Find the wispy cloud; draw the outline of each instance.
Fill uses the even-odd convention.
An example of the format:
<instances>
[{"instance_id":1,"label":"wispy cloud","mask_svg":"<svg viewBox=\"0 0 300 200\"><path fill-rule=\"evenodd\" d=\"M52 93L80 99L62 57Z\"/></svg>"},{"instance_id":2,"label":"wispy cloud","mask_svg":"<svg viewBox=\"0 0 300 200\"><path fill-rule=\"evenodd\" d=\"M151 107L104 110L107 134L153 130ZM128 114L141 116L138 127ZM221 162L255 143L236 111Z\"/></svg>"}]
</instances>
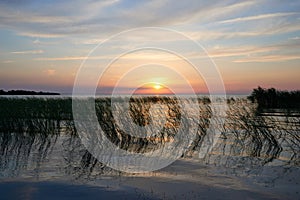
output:
<instances>
[{"instance_id":1,"label":"wispy cloud","mask_svg":"<svg viewBox=\"0 0 300 200\"><path fill-rule=\"evenodd\" d=\"M99 33L103 34L108 33L115 33L125 29L135 28L141 26L172 26L187 23L209 21L214 20L237 10L256 4L256 1L232 2L225 2L221 1L217 2L191 0L187 6L186 2L179 1L175 3L170 0L155 0L144 3L137 3L137 6L121 6L122 1L117 0L107 1L87 1L85 2L74 0L72 4L59 1L55 2L51 2L51 7L55 8L50 10L46 3L43 4L36 2L32 4L41 4L38 11L34 7L28 6L18 9L17 5L12 3L2 4L0 7L0 25L16 31L18 35L33 37L51 38L86 34L99 36ZM114 8L106 10L103 8ZM180 13L175 11L180 9ZM125 5L129 2L124 2Z\"/></svg>"},{"instance_id":2,"label":"wispy cloud","mask_svg":"<svg viewBox=\"0 0 300 200\"><path fill-rule=\"evenodd\" d=\"M258 2L254 0L245 0L247 1L240 2L226 3L225 1L221 1L217 3L210 1L206 2L210 2L207 7L202 10L200 11L202 12L196 12L194 16L192 18L188 19L188 21L197 22L214 22L219 19L221 19L227 16L242 10L249 8L258 4Z\"/></svg>"},{"instance_id":3,"label":"wispy cloud","mask_svg":"<svg viewBox=\"0 0 300 200\"><path fill-rule=\"evenodd\" d=\"M256 37L261 35L286 33L300 30L300 27L295 27L295 23L276 23L265 26L261 23L257 28L256 26L242 27L210 28L204 31L202 24L212 23L217 23L221 25L232 24L238 22L247 22L255 20L263 20L276 17L281 18L296 15L296 12L288 12L268 13L244 17L239 17L242 11L263 4L263 1L250 0L241 2L231 1L207 1L191 0L187 7L186 2L179 1L175 3L170 0L154 0L150 2L142 3L138 3L134 6L125 6L128 2L119 0L91 1L85 2L74 0L72 4L59 1L50 3L55 9L50 9L46 2L42 4L34 1L33 5L40 4L39 11L30 6L18 9L14 3L8 3L0 5L0 26L16 31L17 35L38 38L54 38L65 37L79 44L94 44L98 43L100 39L123 30L143 26L160 26L164 27L181 26L195 24L191 27L200 27L202 32L193 34L200 39L208 39L242 37ZM82 36L83 41L70 39L73 35ZM187 28L183 32L194 32ZM222 19L231 17L231 19L222 21ZM179 10L181 12L173 12Z\"/></svg>"},{"instance_id":4,"label":"wispy cloud","mask_svg":"<svg viewBox=\"0 0 300 200\"><path fill-rule=\"evenodd\" d=\"M48 57L40 58L36 58L33 60L40 61L67 61L82 60L86 59L88 57L80 56L71 56L69 57ZM101 59L99 58L94 58L95 59ZM89 58L89 59L93 59L93 58ZM102 58L104 57L100 57Z\"/></svg>"},{"instance_id":5,"label":"wispy cloud","mask_svg":"<svg viewBox=\"0 0 300 200\"><path fill-rule=\"evenodd\" d=\"M45 52L42 50L29 50L27 51L18 51L10 52L13 54L42 54Z\"/></svg>"},{"instance_id":6,"label":"wispy cloud","mask_svg":"<svg viewBox=\"0 0 300 200\"><path fill-rule=\"evenodd\" d=\"M185 32L185 34L192 38L192 39L202 41L218 39L222 39L241 38L252 38L264 36L269 35L276 35L288 33L293 32L300 31L300 25L292 23L287 22L285 23L281 23L273 24L269 24L264 26L254 27L248 27L248 30L237 29L235 30L222 29L216 30L207 30L203 29L198 31L189 31Z\"/></svg>"},{"instance_id":7,"label":"wispy cloud","mask_svg":"<svg viewBox=\"0 0 300 200\"><path fill-rule=\"evenodd\" d=\"M96 38L94 39L85 39L77 40L74 42L72 43L79 44L83 44L88 45L99 44L99 43L104 41L106 39L100 39Z\"/></svg>"},{"instance_id":8,"label":"wispy cloud","mask_svg":"<svg viewBox=\"0 0 300 200\"><path fill-rule=\"evenodd\" d=\"M296 60L300 59L300 55L268 55L264 56L260 56L250 57L240 59L233 61L236 63L242 63L259 62L263 62L261 63L270 62L277 62L281 61Z\"/></svg>"},{"instance_id":9,"label":"wispy cloud","mask_svg":"<svg viewBox=\"0 0 300 200\"><path fill-rule=\"evenodd\" d=\"M300 40L300 37L296 36L298 37L294 37L288 39L290 40Z\"/></svg>"},{"instance_id":10,"label":"wispy cloud","mask_svg":"<svg viewBox=\"0 0 300 200\"><path fill-rule=\"evenodd\" d=\"M78 56L58 57L51 57L35 58L32 60L41 61L82 61L86 59L92 60L96 60L109 59L109 58L114 59L116 55L105 55L101 56L88 56L90 57L84 56ZM157 53L150 54L140 53L134 54L130 54L122 56L122 59L131 60L157 60L161 59L166 60L176 60L180 59L180 58L173 55L161 55L156 52Z\"/></svg>"},{"instance_id":11,"label":"wispy cloud","mask_svg":"<svg viewBox=\"0 0 300 200\"><path fill-rule=\"evenodd\" d=\"M221 57L226 57L243 56L247 56L251 54L263 53L267 52L269 53L271 52L279 49L279 47L275 46L266 46L262 47L258 46L244 46L240 47L235 47L217 48L210 50L208 50L209 56L214 58Z\"/></svg>"},{"instance_id":12,"label":"wispy cloud","mask_svg":"<svg viewBox=\"0 0 300 200\"><path fill-rule=\"evenodd\" d=\"M282 17L294 15L299 14L300 13L293 12L289 12L291 13L274 13L264 14L252 16L236 18L222 21L218 22L219 23L231 23L242 22L254 20L260 20L269 18Z\"/></svg>"},{"instance_id":13,"label":"wispy cloud","mask_svg":"<svg viewBox=\"0 0 300 200\"><path fill-rule=\"evenodd\" d=\"M109 27L109 13L102 9L118 3L120 0L108 0L98 1L88 0L84 2L77 0L72 1L72 3L60 1L43 2L35 1L34 0L27 3L16 4L9 1L0 2L0 27L4 27L10 30L16 31L17 35L32 37L53 38L66 36L70 36L74 34L89 33L91 30L99 32L99 28L103 30L104 27ZM40 9L36 9L37 6Z\"/></svg>"},{"instance_id":14,"label":"wispy cloud","mask_svg":"<svg viewBox=\"0 0 300 200\"><path fill-rule=\"evenodd\" d=\"M9 64L7 63L13 63L15 61L11 60L6 60L1 63Z\"/></svg>"},{"instance_id":15,"label":"wispy cloud","mask_svg":"<svg viewBox=\"0 0 300 200\"><path fill-rule=\"evenodd\" d=\"M232 46L218 46L211 48L207 50L210 57L216 58L225 57L227 58L232 57L239 57L232 62L240 63L247 62L272 62L292 60L298 59L300 55L300 43L298 42L287 40L287 41L275 44L269 45L264 45L240 46L236 47Z\"/></svg>"},{"instance_id":16,"label":"wispy cloud","mask_svg":"<svg viewBox=\"0 0 300 200\"><path fill-rule=\"evenodd\" d=\"M58 42L49 42L43 41L38 38L32 41L32 43L36 45L51 45L58 44Z\"/></svg>"},{"instance_id":17,"label":"wispy cloud","mask_svg":"<svg viewBox=\"0 0 300 200\"><path fill-rule=\"evenodd\" d=\"M267 60L273 58L271 55L275 55L279 54L283 52L293 51L294 52L300 49L300 43L295 41L287 40L287 41L275 44L269 45L249 45L227 46L217 46L210 48L206 49L206 50L211 58L220 58L241 57L245 57L235 61L236 62L245 62L244 59L250 61L250 59L258 57L261 58L263 57ZM172 54L159 52L145 52L141 51L124 55L119 59L124 59L130 61L140 60L149 61L153 60L170 61L177 61L182 58L176 56ZM116 55L110 54L106 54L99 56L76 56L54 57L44 57L34 58L34 60L39 61L82 61L86 59L95 60L110 59L108 58L114 59ZM199 52L186 52L186 55L189 55L189 58L201 58L205 55L199 55ZM288 56L284 57L280 55L276 61L286 60L290 60L295 59L295 56ZM128 48L132 50L134 47L129 46ZM122 49L122 46L118 47Z\"/></svg>"},{"instance_id":18,"label":"wispy cloud","mask_svg":"<svg viewBox=\"0 0 300 200\"><path fill-rule=\"evenodd\" d=\"M56 71L55 69L49 69L45 70L45 72L48 76L52 76L55 75Z\"/></svg>"},{"instance_id":19,"label":"wispy cloud","mask_svg":"<svg viewBox=\"0 0 300 200\"><path fill-rule=\"evenodd\" d=\"M56 33L43 33L39 31L33 32L21 32L23 31L19 32L18 31L17 35L30 37L37 38L57 38L67 36L66 34Z\"/></svg>"}]
</instances>

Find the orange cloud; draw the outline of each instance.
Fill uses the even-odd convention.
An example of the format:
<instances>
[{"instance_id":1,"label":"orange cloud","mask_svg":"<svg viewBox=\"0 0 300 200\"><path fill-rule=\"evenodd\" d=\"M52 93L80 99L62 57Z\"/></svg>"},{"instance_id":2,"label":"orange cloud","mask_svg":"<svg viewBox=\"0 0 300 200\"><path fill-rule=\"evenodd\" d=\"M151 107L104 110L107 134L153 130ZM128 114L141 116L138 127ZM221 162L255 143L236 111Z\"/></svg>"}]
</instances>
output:
<instances>
[{"instance_id":1,"label":"orange cloud","mask_svg":"<svg viewBox=\"0 0 300 200\"><path fill-rule=\"evenodd\" d=\"M46 69L46 73L48 76L52 76L55 75L56 71L57 70L52 69L48 69L47 71Z\"/></svg>"}]
</instances>

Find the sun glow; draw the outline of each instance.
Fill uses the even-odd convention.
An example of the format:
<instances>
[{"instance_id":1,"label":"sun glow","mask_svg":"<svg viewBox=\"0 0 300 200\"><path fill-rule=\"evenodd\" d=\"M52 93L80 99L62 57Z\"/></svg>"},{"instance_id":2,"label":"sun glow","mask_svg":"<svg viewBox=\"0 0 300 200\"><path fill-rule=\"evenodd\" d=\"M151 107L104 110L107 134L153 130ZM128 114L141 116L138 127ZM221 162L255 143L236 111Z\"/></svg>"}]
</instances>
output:
<instances>
[{"instance_id":1,"label":"sun glow","mask_svg":"<svg viewBox=\"0 0 300 200\"><path fill-rule=\"evenodd\" d=\"M159 84L157 83L152 87L157 90L158 90L162 88L163 87Z\"/></svg>"}]
</instances>

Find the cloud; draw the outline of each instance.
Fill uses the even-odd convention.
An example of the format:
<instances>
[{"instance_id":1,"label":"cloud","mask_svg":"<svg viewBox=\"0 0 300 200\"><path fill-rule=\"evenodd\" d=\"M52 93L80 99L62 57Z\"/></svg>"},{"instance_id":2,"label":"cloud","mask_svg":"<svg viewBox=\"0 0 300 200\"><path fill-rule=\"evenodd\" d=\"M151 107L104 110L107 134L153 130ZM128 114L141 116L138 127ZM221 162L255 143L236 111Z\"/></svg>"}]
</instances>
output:
<instances>
[{"instance_id":1,"label":"cloud","mask_svg":"<svg viewBox=\"0 0 300 200\"><path fill-rule=\"evenodd\" d=\"M67 36L66 34L49 33L42 33L38 31L34 32L18 32L17 35L30 37L39 38L57 38Z\"/></svg>"},{"instance_id":2,"label":"cloud","mask_svg":"<svg viewBox=\"0 0 300 200\"><path fill-rule=\"evenodd\" d=\"M279 50L279 47L277 46L263 46L265 47L257 46L243 46L241 47L236 47L216 48L208 51L209 56L214 58L221 57L226 57L243 56L247 56L250 54L265 53L265 52L269 53L273 51Z\"/></svg>"},{"instance_id":3,"label":"cloud","mask_svg":"<svg viewBox=\"0 0 300 200\"><path fill-rule=\"evenodd\" d=\"M56 42L51 42L41 41L40 39L36 39L32 41L33 44L38 45L50 45L59 44Z\"/></svg>"},{"instance_id":4,"label":"cloud","mask_svg":"<svg viewBox=\"0 0 300 200\"><path fill-rule=\"evenodd\" d=\"M7 63L13 63L15 61L11 60L5 60L1 63L9 64Z\"/></svg>"},{"instance_id":5,"label":"cloud","mask_svg":"<svg viewBox=\"0 0 300 200\"><path fill-rule=\"evenodd\" d=\"M235 30L227 29L229 28L225 29L220 28L219 30L213 30L201 29L197 31L188 31L184 32L186 35L193 39L198 41L202 41L220 39L244 38L251 38L260 37L268 35L276 35L300 31L300 25L288 22L282 22L280 23L256 26L252 27L251 26L247 27L248 31L242 28L236 28Z\"/></svg>"},{"instance_id":6,"label":"cloud","mask_svg":"<svg viewBox=\"0 0 300 200\"><path fill-rule=\"evenodd\" d=\"M237 22L248 22L256 20L270 19L276 17L279 19L298 14L294 12L286 12L268 13L240 18L240 14L256 6L263 6L265 1L256 1L252 0L240 2L235 0L225 1L206 1L192 0L188 3L181 1L174 2L170 0L155 0L147 2L136 2L133 4L128 1L114 0L94 1L90 0L83 3L79 0L74 0L72 3L60 1L51 2L51 8L48 2L31 1L23 6L8 2L0 4L0 27L15 31L17 35L38 38L57 38L64 37L76 44L96 44L103 39L111 35L127 29L145 26L177 27L185 32L190 33L193 38L203 40L223 39L239 37L258 37L264 35L278 34L296 31L300 30L295 22L296 18L289 19L285 22L278 22L264 25L263 22L257 26L243 24L247 27L228 26L229 23L233 24ZM225 18L230 19L221 21Z\"/></svg>"},{"instance_id":7,"label":"cloud","mask_svg":"<svg viewBox=\"0 0 300 200\"><path fill-rule=\"evenodd\" d=\"M276 13L264 14L252 16L236 18L234 19L226 20L218 22L219 23L231 23L242 22L256 20L260 20L269 18L282 17L289 16L297 14L300 14L295 12L291 12L289 13Z\"/></svg>"},{"instance_id":8,"label":"cloud","mask_svg":"<svg viewBox=\"0 0 300 200\"><path fill-rule=\"evenodd\" d=\"M93 60L99 60L113 58L111 59L115 58L116 55L104 55L102 56L88 56L90 57L84 56L77 56L59 57L48 57L38 58L34 58L34 60L39 61L78 61L76 60L82 61L86 59ZM130 60L152 60L163 59L176 60L181 59L172 55L167 55L169 56L164 55L152 54L147 54L141 53L143 54L136 54L130 55L132 54L125 55L121 58L123 59Z\"/></svg>"},{"instance_id":9,"label":"cloud","mask_svg":"<svg viewBox=\"0 0 300 200\"><path fill-rule=\"evenodd\" d=\"M298 37L294 37L288 39L290 40L300 40L300 37L296 36Z\"/></svg>"},{"instance_id":10,"label":"cloud","mask_svg":"<svg viewBox=\"0 0 300 200\"><path fill-rule=\"evenodd\" d=\"M246 1L241 3L233 1L206 1L192 0L188 3L180 1L174 2L170 0L155 0L144 3L137 2L132 6L128 6L129 2L116 0L110 1L87 1L83 3L79 0L75 0L70 3L65 3L61 1L57 1L51 2L51 6L46 2L42 3L38 1L31 1L31 3L25 6L18 6L14 3L4 3L0 4L0 26L4 27L10 30L14 30L19 35L31 37L39 37L48 38L63 37L75 35L89 35L110 34L118 32L122 30L143 26L171 26L181 24L189 23L193 21L198 23L204 20L211 20L229 13L255 4L255 1Z\"/></svg>"},{"instance_id":11,"label":"cloud","mask_svg":"<svg viewBox=\"0 0 300 200\"><path fill-rule=\"evenodd\" d=\"M240 59L233 61L236 63L242 63L259 62L276 62L281 61L296 60L300 59L300 55L267 55L265 56L259 56L251 57Z\"/></svg>"},{"instance_id":12,"label":"cloud","mask_svg":"<svg viewBox=\"0 0 300 200\"><path fill-rule=\"evenodd\" d=\"M238 46L217 46L213 48L208 49L207 51L210 57L214 58L229 57L240 57L232 61L237 63L256 62L275 62L291 60L299 59L299 55L300 43L295 41L287 40L280 43L268 45L256 45L248 46L250 45Z\"/></svg>"},{"instance_id":13,"label":"cloud","mask_svg":"<svg viewBox=\"0 0 300 200\"><path fill-rule=\"evenodd\" d=\"M42 50L29 50L27 51L20 51L10 52L13 54L42 54L45 52Z\"/></svg>"},{"instance_id":14,"label":"cloud","mask_svg":"<svg viewBox=\"0 0 300 200\"><path fill-rule=\"evenodd\" d=\"M88 57L80 56L71 56L69 57L52 57L36 58L33 60L40 61L70 61L79 60L83 60L87 58ZM88 58L91 59L93 58ZM96 59L95 57L94 59Z\"/></svg>"},{"instance_id":15,"label":"cloud","mask_svg":"<svg viewBox=\"0 0 300 200\"><path fill-rule=\"evenodd\" d=\"M259 4L257 1L251 0L245 0L247 1L239 2L235 2L226 4L218 2L219 3L211 2L209 9L206 8L200 12L196 12L196 14L190 21L196 23L200 21L205 22L214 22L219 19L221 19L227 16L246 9L256 5Z\"/></svg>"},{"instance_id":16,"label":"cloud","mask_svg":"<svg viewBox=\"0 0 300 200\"><path fill-rule=\"evenodd\" d=\"M238 55L254 53L261 53L266 52L271 53L276 51L293 50L299 50L300 48L300 43L288 40L280 43L279 43L268 45L245 46L233 47L234 46L226 47L216 47L209 53L212 53L214 55L218 55L218 54L222 55L222 53L233 53L234 55Z\"/></svg>"},{"instance_id":17,"label":"cloud","mask_svg":"<svg viewBox=\"0 0 300 200\"><path fill-rule=\"evenodd\" d=\"M280 53L289 53L289 51L296 52L300 49L300 43L292 40L287 40L287 41L275 44L267 45L242 45L232 46L234 45L226 46L216 46L211 48L207 48L206 51L211 58L218 58L241 57L246 57L245 59L255 56L267 56L276 55ZM129 61L139 60L143 60L147 61L152 60L177 61L181 59L181 58L174 55L166 52L162 54L155 51L146 52L142 51L138 51L136 52L127 54L120 57ZM76 56L54 57L44 57L34 58L34 60L39 61L82 61L86 59L95 60L110 59L108 58L114 59L116 55L112 54L106 54L101 56ZM186 52L189 58L201 58L206 55L199 55L199 52L194 52L191 50L190 52ZM284 58L279 55L278 61L285 59L288 60L295 59L294 56ZM131 50L135 48L134 46L119 46L120 48L126 48L127 50ZM243 59L234 62L242 62ZM118 46L113 47L111 48L117 48Z\"/></svg>"},{"instance_id":18,"label":"cloud","mask_svg":"<svg viewBox=\"0 0 300 200\"><path fill-rule=\"evenodd\" d=\"M83 39L79 41L77 40L73 43L78 44L84 44L88 45L99 44L99 43L104 41L106 39Z\"/></svg>"},{"instance_id":19,"label":"cloud","mask_svg":"<svg viewBox=\"0 0 300 200\"><path fill-rule=\"evenodd\" d=\"M56 74L56 70L52 69L48 69L45 71L48 76L52 76Z\"/></svg>"}]
</instances>

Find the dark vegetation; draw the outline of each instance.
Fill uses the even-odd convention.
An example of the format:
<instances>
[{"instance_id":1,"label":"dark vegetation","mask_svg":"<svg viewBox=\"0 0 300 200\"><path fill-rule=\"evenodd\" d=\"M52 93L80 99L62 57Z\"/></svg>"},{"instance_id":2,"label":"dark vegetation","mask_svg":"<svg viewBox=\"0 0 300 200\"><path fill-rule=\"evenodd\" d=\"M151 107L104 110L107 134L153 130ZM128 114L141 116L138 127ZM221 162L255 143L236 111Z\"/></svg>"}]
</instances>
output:
<instances>
[{"instance_id":1,"label":"dark vegetation","mask_svg":"<svg viewBox=\"0 0 300 200\"><path fill-rule=\"evenodd\" d=\"M250 96L246 97L253 102L252 103L256 102L258 104L258 108L261 109L275 108L290 109L300 109L300 91L282 91L271 88L267 89L259 87L255 89L254 88Z\"/></svg>"},{"instance_id":2,"label":"dark vegetation","mask_svg":"<svg viewBox=\"0 0 300 200\"><path fill-rule=\"evenodd\" d=\"M43 133L45 136L49 134L55 134L60 131L61 126L64 120L68 124L72 123L72 102L71 98L48 98L22 98L0 97L0 131L5 132L14 132L23 133L25 132L29 134ZM73 128L73 126L69 126L66 128Z\"/></svg>"},{"instance_id":3,"label":"dark vegetation","mask_svg":"<svg viewBox=\"0 0 300 200\"><path fill-rule=\"evenodd\" d=\"M57 139L63 140L62 149L65 164L61 164L68 174L74 175L79 178L101 174L113 173L111 168L106 167L90 154L83 146L77 134L73 121L71 98L24 98L0 97L0 169L9 169L10 159L16 163L12 171L18 171L24 168L22 163L32 158L36 159L37 170L39 165L56 147ZM300 141L299 134L299 117L287 117L284 121L280 121L276 118L254 115L256 105L251 104L244 99L240 100L228 101L229 108L224 126L214 128L221 129L224 142L219 144L222 151L219 160L223 162L224 155L228 156L225 166L236 169L235 165L240 166L242 162L246 167L251 167L251 163L264 165L279 157L284 148L289 150L291 156L287 159L286 163L299 165L299 145ZM95 102L96 113L101 127L109 139L117 146L127 151L145 153L160 147L162 141L155 138L138 138L127 134L125 130L121 130L118 126L111 111L111 98L97 98ZM169 107L167 114L168 118L167 125L163 128L162 135L154 136L162 139L172 137L180 125L181 110L176 99L168 97L145 97L141 98L130 99L130 116L137 125L144 126L150 124L149 111L151 103L161 103ZM202 148L203 140L209 126L212 112L208 98L199 99L200 113L199 126L197 132L197 136L184 156L188 156ZM30 156L37 153L41 157ZM251 159L246 159L244 155L248 155ZM219 161L212 156L212 160ZM125 101L121 97L119 101ZM16 155L16 159L11 158Z\"/></svg>"},{"instance_id":4,"label":"dark vegetation","mask_svg":"<svg viewBox=\"0 0 300 200\"><path fill-rule=\"evenodd\" d=\"M31 98L15 98L5 97L0 99L0 119L7 118L11 118L15 119L19 118L26 119L37 119L35 118L44 119L67 120L72 120L72 99L70 98Z\"/></svg>"},{"instance_id":5,"label":"dark vegetation","mask_svg":"<svg viewBox=\"0 0 300 200\"><path fill-rule=\"evenodd\" d=\"M45 92L41 91L39 92L33 91L17 90L12 90L8 91L0 90L0 95L60 95L59 93L51 92Z\"/></svg>"}]
</instances>

